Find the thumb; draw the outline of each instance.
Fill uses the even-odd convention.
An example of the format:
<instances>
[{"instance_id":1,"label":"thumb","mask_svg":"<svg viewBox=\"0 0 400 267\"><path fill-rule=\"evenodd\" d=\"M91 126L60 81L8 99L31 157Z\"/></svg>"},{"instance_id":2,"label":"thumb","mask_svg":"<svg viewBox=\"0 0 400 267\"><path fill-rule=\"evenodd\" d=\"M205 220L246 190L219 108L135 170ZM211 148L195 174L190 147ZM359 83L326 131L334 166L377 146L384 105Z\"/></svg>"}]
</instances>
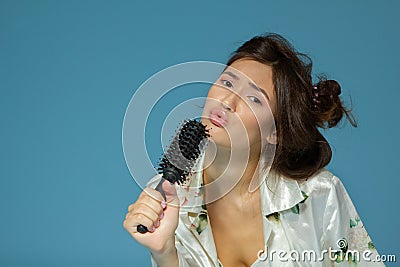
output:
<instances>
[{"instance_id":1,"label":"thumb","mask_svg":"<svg viewBox=\"0 0 400 267\"><path fill-rule=\"evenodd\" d=\"M179 201L176 190L175 185L176 184L172 184L167 180L163 182L162 187L163 190L165 194L166 200L167 203L170 204L174 205L179 206Z\"/></svg>"}]
</instances>

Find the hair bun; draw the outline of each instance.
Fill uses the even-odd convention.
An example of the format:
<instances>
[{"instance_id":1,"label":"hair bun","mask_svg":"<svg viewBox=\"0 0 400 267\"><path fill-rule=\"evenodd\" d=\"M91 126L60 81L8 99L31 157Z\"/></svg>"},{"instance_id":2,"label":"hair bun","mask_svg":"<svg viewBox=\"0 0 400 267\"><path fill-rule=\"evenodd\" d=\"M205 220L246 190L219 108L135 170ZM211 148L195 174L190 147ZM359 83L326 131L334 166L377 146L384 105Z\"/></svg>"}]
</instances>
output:
<instances>
[{"instance_id":1,"label":"hair bun","mask_svg":"<svg viewBox=\"0 0 400 267\"><path fill-rule=\"evenodd\" d=\"M317 119L317 126L324 128L331 128L336 126L340 122L344 114L349 119L350 123L354 126L356 126L356 122L350 112L350 110L346 110L339 96L341 93L341 86L337 81L333 80L328 80L324 78L320 78L320 80L314 88L314 106L316 111Z\"/></svg>"},{"instance_id":2,"label":"hair bun","mask_svg":"<svg viewBox=\"0 0 400 267\"><path fill-rule=\"evenodd\" d=\"M341 89L340 85L337 81L333 80L320 80L317 85L319 95L328 96L329 96L330 99L334 99L338 97L341 93Z\"/></svg>"}]
</instances>

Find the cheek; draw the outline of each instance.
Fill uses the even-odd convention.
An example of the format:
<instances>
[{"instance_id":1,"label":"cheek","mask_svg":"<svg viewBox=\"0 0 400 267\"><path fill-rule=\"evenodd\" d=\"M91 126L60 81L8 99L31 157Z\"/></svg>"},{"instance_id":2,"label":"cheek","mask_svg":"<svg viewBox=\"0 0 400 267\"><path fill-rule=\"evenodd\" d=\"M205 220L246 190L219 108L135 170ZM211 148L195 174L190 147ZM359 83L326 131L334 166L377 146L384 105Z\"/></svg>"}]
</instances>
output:
<instances>
[{"instance_id":1,"label":"cheek","mask_svg":"<svg viewBox=\"0 0 400 267\"><path fill-rule=\"evenodd\" d=\"M211 86L208 92L208 97L215 98L217 98L221 93L221 88L217 88L219 87L216 85L212 85L214 86Z\"/></svg>"},{"instance_id":2,"label":"cheek","mask_svg":"<svg viewBox=\"0 0 400 267\"><path fill-rule=\"evenodd\" d=\"M214 87L215 86L211 87L207 95L207 96L205 104L205 108L206 107L211 104L215 104L221 96L220 97L220 93L218 93L218 88L214 88Z\"/></svg>"},{"instance_id":3,"label":"cheek","mask_svg":"<svg viewBox=\"0 0 400 267\"><path fill-rule=\"evenodd\" d=\"M239 119L243 125L246 129L248 135L254 136L256 135L260 135L260 129L261 125L259 124L255 115L250 111L248 111L241 114L237 117L238 121Z\"/></svg>"},{"instance_id":4,"label":"cheek","mask_svg":"<svg viewBox=\"0 0 400 267\"><path fill-rule=\"evenodd\" d=\"M262 130L263 134L267 134L274 125L274 120L272 114L267 110L263 109L261 110L251 111L251 110L243 114L240 119L241 119L244 125L249 133L250 134L254 136L260 136Z\"/></svg>"},{"instance_id":5,"label":"cheek","mask_svg":"<svg viewBox=\"0 0 400 267\"><path fill-rule=\"evenodd\" d=\"M265 120L265 114L261 114L264 112L264 109L256 107L257 108L252 107L251 108L249 103L242 102L242 103L243 104L238 107L240 114L241 112L240 117L241 117L245 125L253 126L259 124L257 123L262 123L263 120Z\"/></svg>"}]
</instances>

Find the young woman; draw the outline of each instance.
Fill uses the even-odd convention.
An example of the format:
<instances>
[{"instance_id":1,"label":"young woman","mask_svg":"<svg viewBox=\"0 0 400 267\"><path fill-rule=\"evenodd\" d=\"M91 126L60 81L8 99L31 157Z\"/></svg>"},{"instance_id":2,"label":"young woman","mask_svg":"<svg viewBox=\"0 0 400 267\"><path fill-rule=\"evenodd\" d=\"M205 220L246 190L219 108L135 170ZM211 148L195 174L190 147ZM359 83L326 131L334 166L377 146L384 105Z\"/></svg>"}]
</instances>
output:
<instances>
[{"instance_id":1,"label":"young woman","mask_svg":"<svg viewBox=\"0 0 400 267\"><path fill-rule=\"evenodd\" d=\"M125 229L141 244L150 249L153 266L222 266L226 267L265 266L385 266L375 260L378 255L343 185L338 178L324 168L331 160L331 148L318 129L337 126L344 115L353 126L357 126L350 112L342 105L340 85L335 81L321 78L314 84L312 80L311 60L305 55L297 52L286 39L275 33L252 38L237 49L219 78L210 89L204 108L202 122L210 129L211 143L199 161L200 169L190 177L185 187L163 183L166 199L153 189L161 178L155 177L134 204L130 205L124 223ZM139 224L145 225L150 231L144 234L136 231Z\"/></svg>"}]
</instances>

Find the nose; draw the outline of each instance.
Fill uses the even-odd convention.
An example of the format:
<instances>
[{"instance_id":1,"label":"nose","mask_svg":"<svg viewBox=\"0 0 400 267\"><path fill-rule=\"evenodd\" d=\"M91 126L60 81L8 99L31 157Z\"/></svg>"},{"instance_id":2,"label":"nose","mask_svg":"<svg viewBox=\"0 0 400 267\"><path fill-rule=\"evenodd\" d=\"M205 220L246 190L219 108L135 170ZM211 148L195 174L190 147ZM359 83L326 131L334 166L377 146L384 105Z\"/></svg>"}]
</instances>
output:
<instances>
[{"instance_id":1,"label":"nose","mask_svg":"<svg viewBox=\"0 0 400 267\"><path fill-rule=\"evenodd\" d=\"M235 93L231 91L230 90L221 101L222 107L226 110L230 112L234 112L236 111L236 107L240 97Z\"/></svg>"},{"instance_id":2,"label":"nose","mask_svg":"<svg viewBox=\"0 0 400 267\"><path fill-rule=\"evenodd\" d=\"M221 102L224 109L231 112L234 112L232 107L231 109L231 105L230 107L226 102Z\"/></svg>"}]
</instances>

